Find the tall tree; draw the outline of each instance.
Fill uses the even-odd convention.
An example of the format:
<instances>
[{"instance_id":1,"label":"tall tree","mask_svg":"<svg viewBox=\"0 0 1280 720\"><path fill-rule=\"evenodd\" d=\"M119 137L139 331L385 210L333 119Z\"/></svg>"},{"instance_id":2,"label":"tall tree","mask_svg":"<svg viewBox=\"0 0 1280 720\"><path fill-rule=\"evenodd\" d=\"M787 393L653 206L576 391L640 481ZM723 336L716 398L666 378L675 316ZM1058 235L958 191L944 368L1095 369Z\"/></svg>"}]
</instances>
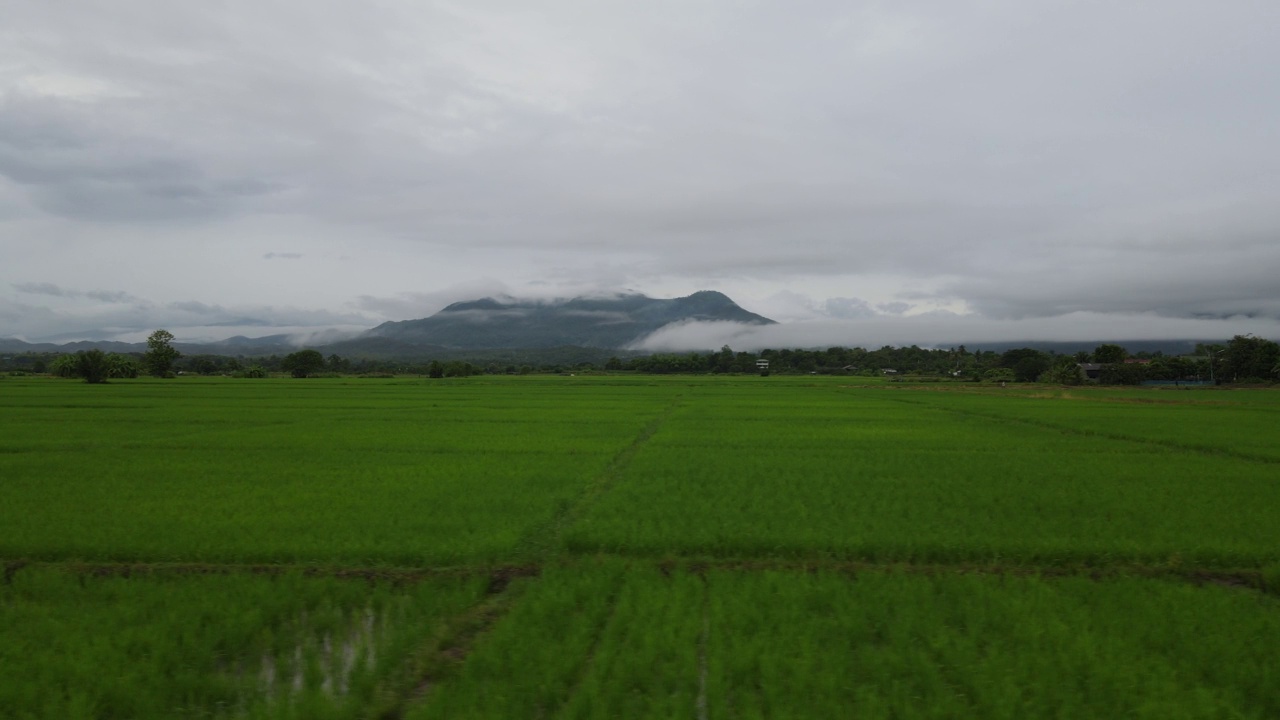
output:
<instances>
[{"instance_id":1,"label":"tall tree","mask_svg":"<svg viewBox=\"0 0 1280 720\"><path fill-rule=\"evenodd\" d=\"M1042 374L1042 379L1047 382L1064 385L1080 385L1083 380L1083 374L1075 358L1070 356L1061 356L1055 359L1051 367Z\"/></svg>"},{"instance_id":2,"label":"tall tree","mask_svg":"<svg viewBox=\"0 0 1280 720\"><path fill-rule=\"evenodd\" d=\"M1095 362L1105 364L1124 362L1128 352L1121 346L1114 344L1102 344L1095 349L1093 356Z\"/></svg>"},{"instance_id":3,"label":"tall tree","mask_svg":"<svg viewBox=\"0 0 1280 720\"><path fill-rule=\"evenodd\" d=\"M312 349L305 349L285 356L281 364L282 368L291 373L293 378L305 378L324 369L325 365L325 358L319 351Z\"/></svg>"},{"instance_id":4,"label":"tall tree","mask_svg":"<svg viewBox=\"0 0 1280 720\"><path fill-rule=\"evenodd\" d=\"M181 353L172 347L173 334L163 329L157 329L147 339L148 351L144 354L143 361L151 375L158 377L164 377L171 372L175 360L181 357Z\"/></svg>"},{"instance_id":5,"label":"tall tree","mask_svg":"<svg viewBox=\"0 0 1280 720\"><path fill-rule=\"evenodd\" d=\"M1236 335L1228 342L1226 350L1223 354L1223 375L1233 380L1264 379L1270 376L1280 358L1280 345L1272 341L1250 335Z\"/></svg>"},{"instance_id":6,"label":"tall tree","mask_svg":"<svg viewBox=\"0 0 1280 720\"><path fill-rule=\"evenodd\" d=\"M1020 382L1033 382L1044 372L1050 368L1051 364L1050 356L1032 348L1019 348L1006 351L1001 356L1000 366L1013 370L1016 380Z\"/></svg>"},{"instance_id":7,"label":"tall tree","mask_svg":"<svg viewBox=\"0 0 1280 720\"><path fill-rule=\"evenodd\" d=\"M110 373L111 365L109 358L102 350L95 348L75 353L75 373L84 379L86 383L96 384L105 382Z\"/></svg>"}]
</instances>

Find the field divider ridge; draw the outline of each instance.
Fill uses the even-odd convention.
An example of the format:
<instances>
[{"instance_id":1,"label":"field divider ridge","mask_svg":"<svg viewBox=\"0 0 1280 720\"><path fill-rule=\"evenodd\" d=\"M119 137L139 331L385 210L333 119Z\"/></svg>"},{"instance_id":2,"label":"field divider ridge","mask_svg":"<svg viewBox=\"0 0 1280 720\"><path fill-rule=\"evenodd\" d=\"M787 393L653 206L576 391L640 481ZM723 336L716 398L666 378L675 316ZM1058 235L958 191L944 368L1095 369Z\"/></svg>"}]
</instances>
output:
<instances>
[{"instance_id":1,"label":"field divider ridge","mask_svg":"<svg viewBox=\"0 0 1280 720\"><path fill-rule=\"evenodd\" d=\"M4 559L3 583L10 583L14 575L27 568L56 568L72 574L100 577L119 577L123 578L174 575L224 575L241 574L275 576L296 572L305 577L363 580L370 582L415 582L432 578L490 576L491 582L499 584L511 578L538 574L538 566L514 564L489 565L481 564L434 567L392 567L373 565L319 565L312 563L210 563L164 562L53 560Z\"/></svg>"},{"instance_id":2,"label":"field divider ridge","mask_svg":"<svg viewBox=\"0 0 1280 720\"><path fill-rule=\"evenodd\" d=\"M708 687L709 673L710 621L710 587L706 572L701 573L702 585L701 628L697 649L698 669L698 690L695 702L695 707L697 720L708 720Z\"/></svg>"},{"instance_id":3,"label":"field divider ridge","mask_svg":"<svg viewBox=\"0 0 1280 720\"><path fill-rule=\"evenodd\" d=\"M682 405L683 395L678 395L658 415L643 427L630 443L617 452L604 468L587 482L572 501L562 503L548 521L536 526L517 543L516 562L535 563L544 561L561 550L563 531L597 500L614 487L634 458L669 419Z\"/></svg>"},{"instance_id":4,"label":"field divider ridge","mask_svg":"<svg viewBox=\"0 0 1280 720\"><path fill-rule=\"evenodd\" d=\"M740 557L736 558L689 557L680 559L611 554L638 562L650 561L664 576L676 572L688 572L705 577L712 571L748 574L768 572L778 572L810 574L823 572L855 577L860 574L903 574L927 576L950 575L969 575L998 577L1083 578L1101 582L1122 578L1184 582L1194 585L1214 585L1280 595L1280 568L1222 568L1137 562L1105 565L983 562L979 561L927 562L904 560L867 561L854 559L818 558L781 559Z\"/></svg>"},{"instance_id":5,"label":"field divider ridge","mask_svg":"<svg viewBox=\"0 0 1280 720\"><path fill-rule=\"evenodd\" d=\"M1268 464L1280 464L1280 458L1258 455L1237 450L1199 445L1105 431L1087 430L1045 421L936 405L927 402L896 397L887 399L899 403L928 408L957 415L1009 422L1085 437L1096 437L1212 456L1224 456L1247 461Z\"/></svg>"},{"instance_id":6,"label":"field divider ridge","mask_svg":"<svg viewBox=\"0 0 1280 720\"><path fill-rule=\"evenodd\" d=\"M507 615L517 601L518 593L508 592L516 579L537 576L537 570L525 568L514 572L493 574L484 597L461 614L452 617L441 631L424 640L407 662L401 675L378 692L378 699L365 715L383 720L397 720L405 716L410 707L424 702L434 688L456 675L482 636Z\"/></svg>"}]
</instances>

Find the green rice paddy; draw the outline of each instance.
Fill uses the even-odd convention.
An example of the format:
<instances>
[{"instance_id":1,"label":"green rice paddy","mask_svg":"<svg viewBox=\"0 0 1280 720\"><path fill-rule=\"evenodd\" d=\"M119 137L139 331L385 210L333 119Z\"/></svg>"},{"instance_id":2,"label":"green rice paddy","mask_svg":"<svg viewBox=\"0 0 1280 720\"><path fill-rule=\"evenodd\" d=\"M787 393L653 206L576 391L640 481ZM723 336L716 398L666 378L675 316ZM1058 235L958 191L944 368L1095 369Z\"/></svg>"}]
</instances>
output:
<instances>
[{"instance_id":1,"label":"green rice paddy","mask_svg":"<svg viewBox=\"0 0 1280 720\"><path fill-rule=\"evenodd\" d=\"M5 718L614 718L1009 717L1272 718L1280 714L1280 396L1266 390L1050 388L1046 386L912 385L827 377L675 377L584 375L415 379L182 379L119 381L101 386L41 378L0 378L0 706Z\"/></svg>"}]
</instances>

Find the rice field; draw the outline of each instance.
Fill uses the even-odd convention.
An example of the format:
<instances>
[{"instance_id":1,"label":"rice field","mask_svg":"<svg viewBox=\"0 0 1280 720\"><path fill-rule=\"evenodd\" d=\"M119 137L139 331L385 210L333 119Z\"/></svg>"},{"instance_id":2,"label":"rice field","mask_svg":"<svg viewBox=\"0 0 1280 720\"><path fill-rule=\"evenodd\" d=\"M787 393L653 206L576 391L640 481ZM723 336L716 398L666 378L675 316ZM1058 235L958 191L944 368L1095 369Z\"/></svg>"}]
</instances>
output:
<instances>
[{"instance_id":1,"label":"rice field","mask_svg":"<svg viewBox=\"0 0 1280 720\"><path fill-rule=\"evenodd\" d=\"M0 378L0 667L0 718L606 718L1010 717L1268 718L1280 716L1280 430L1280 394L1267 390L1050 388L1046 386L912 385L859 378L565 375L446 379L141 379L98 386L41 378Z\"/></svg>"}]
</instances>

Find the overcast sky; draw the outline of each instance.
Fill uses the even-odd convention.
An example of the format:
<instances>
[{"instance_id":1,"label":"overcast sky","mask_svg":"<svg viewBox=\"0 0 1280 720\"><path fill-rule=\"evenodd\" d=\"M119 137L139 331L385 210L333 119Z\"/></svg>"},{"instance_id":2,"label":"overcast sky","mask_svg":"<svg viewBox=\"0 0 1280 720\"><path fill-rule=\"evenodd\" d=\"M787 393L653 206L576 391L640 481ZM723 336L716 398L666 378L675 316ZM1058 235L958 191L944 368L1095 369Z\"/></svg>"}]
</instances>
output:
<instances>
[{"instance_id":1,"label":"overcast sky","mask_svg":"<svg viewBox=\"0 0 1280 720\"><path fill-rule=\"evenodd\" d=\"M53 2L0 1L0 335L27 339L138 338L161 326L185 340L357 327L429 315L451 301L495 294L541 297L628 290L666 298L712 288L785 325L760 338L736 328L677 328L653 340L653 347L927 344L1005 339L1280 336L1280 3L1270 0L951 0L746 2L741 0L374 2L311 0Z\"/></svg>"}]
</instances>

